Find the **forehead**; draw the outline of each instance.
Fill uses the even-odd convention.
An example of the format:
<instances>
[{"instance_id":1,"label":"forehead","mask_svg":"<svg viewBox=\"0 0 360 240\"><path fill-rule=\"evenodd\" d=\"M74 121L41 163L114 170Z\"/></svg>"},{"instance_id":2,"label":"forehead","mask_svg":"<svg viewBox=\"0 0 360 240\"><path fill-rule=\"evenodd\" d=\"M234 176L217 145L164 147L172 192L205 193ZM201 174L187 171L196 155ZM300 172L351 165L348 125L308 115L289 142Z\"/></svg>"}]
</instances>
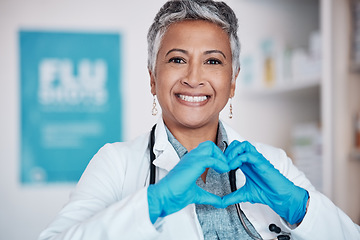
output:
<instances>
[{"instance_id":1,"label":"forehead","mask_svg":"<svg viewBox=\"0 0 360 240\"><path fill-rule=\"evenodd\" d=\"M185 48L195 48L200 50L204 48L221 49L222 51L226 51L226 53L230 53L230 42L228 34L218 25L214 23L208 21L202 20L187 20L175 23L174 23L169 26L163 37L162 42L160 49L177 47L178 48L184 47Z\"/></svg>"}]
</instances>

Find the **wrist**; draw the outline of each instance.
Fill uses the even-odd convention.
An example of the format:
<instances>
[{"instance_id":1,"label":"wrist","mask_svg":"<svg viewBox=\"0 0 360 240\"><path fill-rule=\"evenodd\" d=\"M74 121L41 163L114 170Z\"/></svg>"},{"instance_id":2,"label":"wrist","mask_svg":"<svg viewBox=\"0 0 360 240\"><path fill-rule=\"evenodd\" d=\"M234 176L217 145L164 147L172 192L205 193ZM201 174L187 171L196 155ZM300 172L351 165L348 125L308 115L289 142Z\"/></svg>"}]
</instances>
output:
<instances>
[{"instance_id":1,"label":"wrist","mask_svg":"<svg viewBox=\"0 0 360 240\"><path fill-rule=\"evenodd\" d=\"M299 226L302 222L305 217L305 216L307 212L310 200L310 197L308 193L308 197L306 205L305 213L302 219L298 224L297 222L297 226Z\"/></svg>"},{"instance_id":2,"label":"wrist","mask_svg":"<svg viewBox=\"0 0 360 240\"><path fill-rule=\"evenodd\" d=\"M305 216L309 202L309 195L308 191L304 189L299 187L299 189L301 192L298 196L298 207L293 209L293 216L289 221L290 224L294 224L299 225L303 220Z\"/></svg>"}]
</instances>

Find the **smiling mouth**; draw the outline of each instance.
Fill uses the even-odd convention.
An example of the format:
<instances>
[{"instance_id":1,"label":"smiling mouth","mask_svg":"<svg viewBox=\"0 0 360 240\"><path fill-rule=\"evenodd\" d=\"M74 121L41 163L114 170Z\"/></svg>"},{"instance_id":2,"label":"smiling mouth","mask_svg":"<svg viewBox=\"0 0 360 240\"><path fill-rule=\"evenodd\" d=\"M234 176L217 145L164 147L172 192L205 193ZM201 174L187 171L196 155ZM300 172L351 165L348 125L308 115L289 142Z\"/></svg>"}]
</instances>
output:
<instances>
[{"instance_id":1,"label":"smiling mouth","mask_svg":"<svg viewBox=\"0 0 360 240\"><path fill-rule=\"evenodd\" d=\"M207 95L201 96L192 96L177 94L177 98L178 97L182 100L188 102L194 103L198 103L206 101L210 96L205 96Z\"/></svg>"}]
</instances>

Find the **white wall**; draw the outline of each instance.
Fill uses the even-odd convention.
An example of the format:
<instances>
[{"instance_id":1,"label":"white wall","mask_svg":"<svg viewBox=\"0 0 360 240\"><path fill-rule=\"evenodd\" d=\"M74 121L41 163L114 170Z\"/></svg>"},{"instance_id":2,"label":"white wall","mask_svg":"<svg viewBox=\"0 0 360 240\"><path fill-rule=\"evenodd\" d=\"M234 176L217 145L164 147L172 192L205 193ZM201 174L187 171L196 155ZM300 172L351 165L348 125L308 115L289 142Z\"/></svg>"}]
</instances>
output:
<instances>
[{"instance_id":1,"label":"white wall","mask_svg":"<svg viewBox=\"0 0 360 240\"><path fill-rule=\"evenodd\" d=\"M38 0L29 1L23 0L0 0L0 110L1 114L0 125L0 239L22 240L27 239L37 239L39 234L66 202L73 185L26 187L20 185L19 180L19 110L19 54L17 34L20 29L43 30L107 31L123 33L124 40L122 48L123 54L123 63L124 96L125 138L131 138L149 129L155 119L151 114L152 98L149 89L149 80L146 66L147 54L146 34L149 26L156 13L164 1L160 0L153 1L77 0L50 1Z\"/></svg>"},{"instance_id":2,"label":"white wall","mask_svg":"<svg viewBox=\"0 0 360 240\"><path fill-rule=\"evenodd\" d=\"M73 185L68 185L25 187L20 185L19 180L19 69L19 54L17 34L20 29L49 30L58 30L117 31L123 34L123 79L125 139L130 139L149 129L156 120L151 114L152 101L146 64L147 56L146 33L155 14L165 0L141 0L136 1L114 0L66 0L58 1L36 0L29 1L23 0L0 0L0 126L0 239L22 240L27 239L36 239L39 233L51 220L66 202ZM307 38L303 34L315 29L318 19L313 7L314 1L277 1L278 5L272 8L275 13L268 12L266 7L272 7L267 0L242 1L232 0L227 2L237 10L240 23L240 36L243 43L243 49L250 48L253 41L262 36L272 34L283 36L290 39L297 45L303 45ZM289 128L289 122L300 120L305 121L300 113L307 111L316 116L320 110L318 106L311 107L318 99L306 101L297 109L293 109L291 104L280 100L269 103L258 101L243 101L237 95L233 102L235 106L234 119L226 121L232 125L247 137L279 146L285 146L288 141L286 134ZM301 18L305 27L297 29L289 26L295 26ZM253 4L262 3L264 8ZM227 107L222 117L226 118ZM273 18L274 22L270 23L269 19ZM291 16L292 22L287 20Z\"/></svg>"}]
</instances>

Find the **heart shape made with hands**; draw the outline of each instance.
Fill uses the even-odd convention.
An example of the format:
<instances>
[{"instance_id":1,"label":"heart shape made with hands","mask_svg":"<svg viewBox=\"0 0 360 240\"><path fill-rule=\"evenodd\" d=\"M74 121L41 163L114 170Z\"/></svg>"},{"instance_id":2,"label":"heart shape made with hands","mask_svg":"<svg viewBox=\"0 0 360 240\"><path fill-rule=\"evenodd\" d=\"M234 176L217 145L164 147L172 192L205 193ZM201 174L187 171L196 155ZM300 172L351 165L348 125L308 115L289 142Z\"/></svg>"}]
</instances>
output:
<instances>
[{"instance_id":1,"label":"heart shape made with hands","mask_svg":"<svg viewBox=\"0 0 360 240\"><path fill-rule=\"evenodd\" d=\"M159 182L148 187L148 193L149 211L152 219L156 219L160 216L166 216L182 209L191 203L212 205L218 208L224 208L233 204L242 202L259 203L267 205L291 224L297 223L303 219L306 211L306 206L308 199L308 192L302 188L296 186L278 171L262 154L257 151L255 147L248 142L233 141L223 153L213 142L208 141L201 144L196 148L184 155L176 166L163 178ZM233 176L231 171L240 168L246 178L245 184L240 188L229 194L221 197L206 191L197 185L196 181L209 167L220 173L224 173L228 172Z\"/></svg>"},{"instance_id":2,"label":"heart shape made with hands","mask_svg":"<svg viewBox=\"0 0 360 240\"><path fill-rule=\"evenodd\" d=\"M233 141L224 152L222 157L220 153L214 155L221 158L225 157L225 160L230 170L228 171L231 190L232 192L222 197L222 207L226 207L233 204L242 202L259 203L267 205L290 223L293 224L302 221L305 214L309 196L308 192L304 189L295 185L282 174L250 143L246 141L245 142ZM245 184L238 189L236 187L235 172L239 168L245 176ZM215 170L220 173L225 171L221 171L222 168L216 168Z\"/></svg>"}]
</instances>

